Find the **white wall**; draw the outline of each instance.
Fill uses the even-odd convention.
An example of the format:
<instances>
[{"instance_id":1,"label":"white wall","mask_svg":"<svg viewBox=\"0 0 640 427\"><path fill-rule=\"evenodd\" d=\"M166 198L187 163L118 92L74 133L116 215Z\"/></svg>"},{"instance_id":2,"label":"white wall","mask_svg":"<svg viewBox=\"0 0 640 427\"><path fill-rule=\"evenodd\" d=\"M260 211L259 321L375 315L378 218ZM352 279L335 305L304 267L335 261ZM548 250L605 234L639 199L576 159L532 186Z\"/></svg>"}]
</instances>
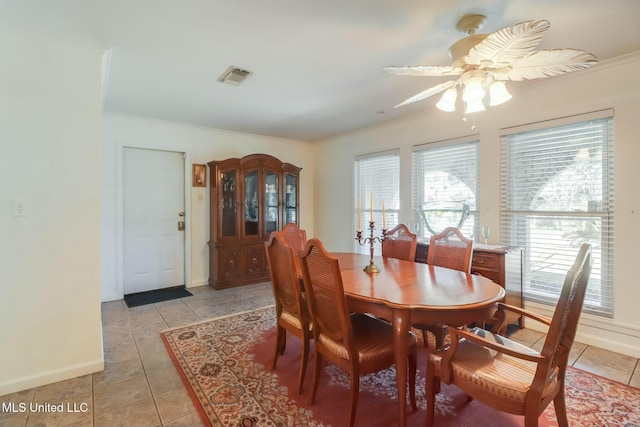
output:
<instances>
[{"instance_id":1,"label":"white wall","mask_svg":"<svg viewBox=\"0 0 640 427\"><path fill-rule=\"evenodd\" d=\"M0 234L2 243L0 249L0 395L97 371L103 370L102 335L100 309L100 173L100 146L102 47L22 33L14 29L1 28L0 47L3 57L0 73L0 140L3 144L0 159ZM26 201L27 216L19 217L13 215L14 200Z\"/></svg>"},{"instance_id":2,"label":"white wall","mask_svg":"<svg viewBox=\"0 0 640 427\"><path fill-rule=\"evenodd\" d=\"M500 185L500 152L499 129L610 108L615 109L615 286L614 319L603 319L583 314L578 340L640 358L640 319L637 314L640 288L637 284L638 269L635 264L640 257L640 194L638 190L640 149L638 120L640 116L640 86L636 83L640 70L640 52L601 64L580 72L521 84L511 83L509 87L515 98L505 104L475 115L475 130L472 120L464 122L460 113L445 113L436 109L401 120L343 135L319 143L317 148L316 211L315 232L331 250L352 250L354 232L352 224L344 219L353 217L353 182L352 164L355 155L397 148L401 151L402 186L411 184L411 149L413 145L477 134L480 139L480 223L491 228L490 242L499 243ZM400 207L407 216L411 210L411 197L405 197ZM548 307L527 305L550 314Z\"/></svg>"},{"instance_id":3,"label":"white wall","mask_svg":"<svg viewBox=\"0 0 640 427\"><path fill-rule=\"evenodd\" d=\"M177 151L186 153L186 168L190 175L192 163L204 164L210 161L243 156L254 153L266 153L302 168L300 179L300 226L306 229L309 236L313 236L314 189L314 147L310 143L238 133L129 116L105 113L104 122L102 154L103 158L102 170L103 180L102 186L103 274L102 301L121 299L123 295L120 253L121 249L117 238L122 217L121 207L118 200L118 183L122 159L122 147L138 147ZM189 200L187 207L188 240L187 279L188 287L208 284L209 271L208 265L209 215L209 188L195 188L190 186L190 177L186 180L188 185L187 196Z\"/></svg>"}]
</instances>

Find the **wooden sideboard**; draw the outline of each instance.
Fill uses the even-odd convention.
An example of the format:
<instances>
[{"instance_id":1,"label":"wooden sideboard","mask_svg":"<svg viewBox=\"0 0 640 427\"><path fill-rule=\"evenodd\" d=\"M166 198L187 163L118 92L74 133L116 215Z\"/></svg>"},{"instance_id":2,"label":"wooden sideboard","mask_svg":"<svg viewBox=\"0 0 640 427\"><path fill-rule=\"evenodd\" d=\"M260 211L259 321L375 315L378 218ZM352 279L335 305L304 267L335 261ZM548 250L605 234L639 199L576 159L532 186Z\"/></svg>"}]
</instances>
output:
<instances>
[{"instance_id":1,"label":"wooden sideboard","mask_svg":"<svg viewBox=\"0 0 640 427\"><path fill-rule=\"evenodd\" d=\"M471 271L472 274L479 274L490 279L504 288L506 293L504 301L508 304L523 308L522 277L522 248L496 245L487 245L474 242ZM428 240L419 238L417 248L415 262L426 263L427 255L429 244ZM517 323L522 329L524 319L516 314L512 314L507 317L508 324Z\"/></svg>"}]
</instances>

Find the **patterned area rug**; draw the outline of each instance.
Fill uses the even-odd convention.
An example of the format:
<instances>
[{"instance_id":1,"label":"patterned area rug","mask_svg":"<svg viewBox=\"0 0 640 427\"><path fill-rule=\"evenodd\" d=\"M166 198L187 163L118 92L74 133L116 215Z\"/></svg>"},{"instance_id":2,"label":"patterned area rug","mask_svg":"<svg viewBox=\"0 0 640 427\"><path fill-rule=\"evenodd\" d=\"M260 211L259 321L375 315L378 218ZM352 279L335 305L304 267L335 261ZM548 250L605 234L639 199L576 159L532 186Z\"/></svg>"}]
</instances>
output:
<instances>
[{"instance_id":1,"label":"patterned area rug","mask_svg":"<svg viewBox=\"0 0 640 427\"><path fill-rule=\"evenodd\" d=\"M211 426L249 427L254 426L338 426L346 424L348 414L349 386L348 376L330 364L324 367L315 405L309 406L313 360L311 355L302 395L295 394L300 351L299 340L289 335L285 353L280 357L275 372L270 369L275 342L275 317L273 306L249 312L173 329L160 334L205 424ZM570 426L580 427L615 426L640 427L640 390L575 369L568 369L566 395ZM436 403L436 426L523 426L523 418L495 411L475 401L467 403L465 396L456 387L444 385ZM379 373L362 377L355 425L364 426L392 426L397 424L397 403L395 399L395 371L391 368ZM408 425L422 426L425 422L424 377L425 352L419 353L419 376L416 390L419 410L415 413L408 409ZM558 425L552 403L540 417L540 425L552 427Z\"/></svg>"}]
</instances>

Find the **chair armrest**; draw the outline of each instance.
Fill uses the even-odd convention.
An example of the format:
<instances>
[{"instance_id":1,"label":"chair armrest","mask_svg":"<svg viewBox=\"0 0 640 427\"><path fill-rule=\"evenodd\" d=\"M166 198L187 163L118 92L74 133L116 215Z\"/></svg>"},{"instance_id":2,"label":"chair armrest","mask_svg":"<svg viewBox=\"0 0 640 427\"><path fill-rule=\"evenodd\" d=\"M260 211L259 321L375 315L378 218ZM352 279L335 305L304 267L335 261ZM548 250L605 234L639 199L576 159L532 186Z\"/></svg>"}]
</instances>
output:
<instances>
[{"instance_id":1,"label":"chair armrest","mask_svg":"<svg viewBox=\"0 0 640 427\"><path fill-rule=\"evenodd\" d=\"M503 303L498 303L498 311L502 309L513 312L527 317L549 326L551 323L551 319L547 317L533 312L520 307L518 307Z\"/></svg>"},{"instance_id":2,"label":"chair armrest","mask_svg":"<svg viewBox=\"0 0 640 427\"><path fill-rule=\"evenodd\" d=\"M535 362L540 362L546 359L545 357L540 355L520 352L514 349L494 341L490 341L482 337L463 330L453 329L453 327L450 331L452 343L456 342L456 346L452 345L451 347L457 347L457 343L458 338L464 338L469 341L473 342L477 344L520 359Z\"/></svg>"}]
</instances>

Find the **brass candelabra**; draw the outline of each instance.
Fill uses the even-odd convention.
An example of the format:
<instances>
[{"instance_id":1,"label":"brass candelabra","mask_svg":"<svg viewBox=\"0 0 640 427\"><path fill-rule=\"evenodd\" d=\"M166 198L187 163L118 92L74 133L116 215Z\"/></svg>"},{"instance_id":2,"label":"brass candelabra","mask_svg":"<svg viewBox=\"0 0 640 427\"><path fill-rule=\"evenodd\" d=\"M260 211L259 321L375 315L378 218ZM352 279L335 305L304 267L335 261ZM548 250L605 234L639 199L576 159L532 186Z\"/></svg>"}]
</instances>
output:
<instances>
[{"instance_id":1,"label":"brass candelabra","mask_svg":"<svg viewBox=\"0 0 640 427\"><path fill-rule=\"evenodd\" d=\"M370 237L363 237L363 231L357 231L356 239L360 245L365 245L368 243L370 246L370 260L368 265L364 267L364 271L370 274L377 273L381 270L374 264L374 244L378 242L382 244L386 235L386 229L382 229L382 235L379 237L374 236L375 222L373 221L369 221Z\"/></svg>"}]
</instances>

